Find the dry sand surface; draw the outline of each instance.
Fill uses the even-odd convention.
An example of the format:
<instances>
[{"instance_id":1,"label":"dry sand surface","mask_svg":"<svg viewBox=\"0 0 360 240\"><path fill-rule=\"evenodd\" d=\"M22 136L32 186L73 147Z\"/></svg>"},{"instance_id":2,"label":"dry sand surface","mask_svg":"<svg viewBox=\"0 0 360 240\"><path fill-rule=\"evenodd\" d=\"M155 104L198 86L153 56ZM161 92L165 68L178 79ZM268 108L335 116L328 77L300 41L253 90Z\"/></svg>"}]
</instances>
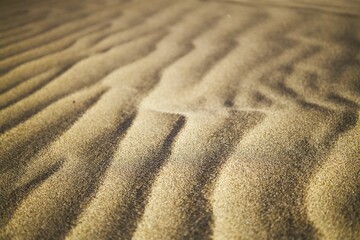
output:
<instances>
[{"instance_id":1,"label":"dry sand surface","mask_svg":"<svg viewBox=\"0 0 360 240\"><path fill-rule=\"evenodd\" d=\"M292 239L360 239L360 0L308 0L197 0L180 1L160 0L144 1L94 0L73 1L35 0L2 0L0 4L0 239Z\"/></svg>"}]
</instances>

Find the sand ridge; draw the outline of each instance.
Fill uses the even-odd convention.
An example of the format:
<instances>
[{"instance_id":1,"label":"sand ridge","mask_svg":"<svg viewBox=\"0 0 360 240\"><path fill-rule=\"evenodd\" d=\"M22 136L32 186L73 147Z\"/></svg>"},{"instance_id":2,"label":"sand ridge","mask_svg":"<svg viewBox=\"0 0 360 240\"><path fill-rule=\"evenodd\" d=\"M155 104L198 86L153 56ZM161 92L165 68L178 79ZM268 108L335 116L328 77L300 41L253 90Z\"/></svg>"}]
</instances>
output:
<instances>
[{"instance_id":1,"label":"sand ridge","mask_svg":"<svg viewBox=\"0 0 360 240\"><path fill-rule=\"evenodd\" d=\"M0 3L0 239L360 239L360 125L359 120L360 92L360 2L351 0L344 1L230 0L143 1L87 0L83 1L5 0Z\"/></svg>"}]
</instances>

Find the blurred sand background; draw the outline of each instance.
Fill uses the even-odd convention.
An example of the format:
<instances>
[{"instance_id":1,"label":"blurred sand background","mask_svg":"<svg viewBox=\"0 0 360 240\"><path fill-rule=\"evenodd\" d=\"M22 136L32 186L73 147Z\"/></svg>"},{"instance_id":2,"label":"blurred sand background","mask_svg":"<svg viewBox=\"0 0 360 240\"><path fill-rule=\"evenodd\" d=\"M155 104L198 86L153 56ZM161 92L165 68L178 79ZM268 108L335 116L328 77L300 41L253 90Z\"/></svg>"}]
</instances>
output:
<instances>
[{"instance_id":1,"label":"blurred sand background","mask_svg":"<svg viewBox=\"0 0 360 240\"><path fill-rule=\"evenodd\" d=\"M274 0L270 1L230 0L175 1L161 0L144 1L88 0L81 1L3 0L0 4L0 239L337 239L360 239L360 1L336 1Z\"/></svg>"}]
</instances>

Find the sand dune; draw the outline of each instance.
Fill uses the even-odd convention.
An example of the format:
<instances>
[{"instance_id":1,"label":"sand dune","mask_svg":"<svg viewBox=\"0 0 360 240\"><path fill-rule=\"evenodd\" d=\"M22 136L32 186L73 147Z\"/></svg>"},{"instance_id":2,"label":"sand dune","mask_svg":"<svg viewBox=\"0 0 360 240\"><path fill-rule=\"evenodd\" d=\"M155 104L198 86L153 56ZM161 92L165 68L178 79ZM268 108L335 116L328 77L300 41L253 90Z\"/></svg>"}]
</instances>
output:
<instances>
[{"instance_id":1,"label":"sand dune","mask_svg":"<svg viewBox=\"0 0 360 240\"><path fill-rule=\"evenodd\" d=\"M360 2L352 0L337 1L279 0L202 0L171 1L165 0L143 1L88 0L82 1L4 0L0 5L0 239L360 239L360 231Z\"/></svg>"}]
</instances>

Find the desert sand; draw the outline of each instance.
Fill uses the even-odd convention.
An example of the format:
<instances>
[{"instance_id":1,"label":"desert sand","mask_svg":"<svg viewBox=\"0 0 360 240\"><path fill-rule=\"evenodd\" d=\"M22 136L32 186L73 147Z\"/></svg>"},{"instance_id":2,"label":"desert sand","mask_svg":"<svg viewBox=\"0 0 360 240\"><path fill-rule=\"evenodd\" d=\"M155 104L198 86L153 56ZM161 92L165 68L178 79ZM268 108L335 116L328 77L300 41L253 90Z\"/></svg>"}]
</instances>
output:
<instances>
[{"instance_id":1,"label":"desert sand","mask_svg":"<svg viewBox=\"0 0 360 240\"><path fill-rule=\"evenodd\" d=\"M5 0L0 2L0 239L293 239L360 239L360 2L353 0L336 1L284 0L187 0L181 1L159 0L146 1L88 0L81 1Z\"/></svg>"}]
</instances>

